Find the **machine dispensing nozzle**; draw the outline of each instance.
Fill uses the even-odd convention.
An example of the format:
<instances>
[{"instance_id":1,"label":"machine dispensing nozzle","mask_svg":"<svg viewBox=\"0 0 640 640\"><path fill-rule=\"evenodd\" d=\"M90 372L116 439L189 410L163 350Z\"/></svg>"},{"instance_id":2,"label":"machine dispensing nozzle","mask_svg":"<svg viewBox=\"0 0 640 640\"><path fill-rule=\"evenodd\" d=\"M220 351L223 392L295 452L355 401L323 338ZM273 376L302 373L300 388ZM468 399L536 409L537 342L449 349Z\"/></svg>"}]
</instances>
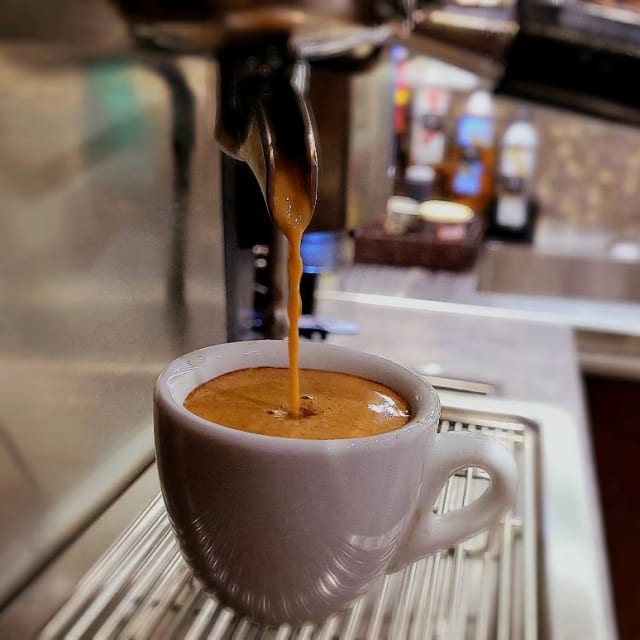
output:
<instances>
[{"instance_id":1,"label":"machine dispensing nozzle","mask_svg":"<svg viewBox=\"0 0 640 640\"><path fill-rule=\"evenodd\" d=\"M278 161L283 160L296 167L304 179L309 201L315 204L318 185L318 159L315 128L309 104L306 97L307 83L306 63L297 60L288 52L286 38L272 38L262 43L253 42L249 45L235 45L219 51L218 106L216 121L216 137L223 150L230 155L247 163L257 180L268 205L272 196L271 190Z\"/></svg>"}]
</instances>

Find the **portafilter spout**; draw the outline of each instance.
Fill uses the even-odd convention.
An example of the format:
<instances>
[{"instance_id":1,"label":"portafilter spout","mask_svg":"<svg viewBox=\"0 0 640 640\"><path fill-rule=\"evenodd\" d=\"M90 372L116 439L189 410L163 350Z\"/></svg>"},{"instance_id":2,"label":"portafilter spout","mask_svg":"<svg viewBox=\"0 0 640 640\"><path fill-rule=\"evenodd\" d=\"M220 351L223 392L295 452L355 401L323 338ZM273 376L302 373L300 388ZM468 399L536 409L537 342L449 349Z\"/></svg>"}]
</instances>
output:
<instances>
[{"instance_id":1,"label":"portafilter spout","mask_svg":"<svg viewBox=\"0 0 640 640\"><path fill-rule=\"evenodd\" d=\"M219 52L218 103L216 126L216 137L223 150L230 155L247 163L257 180L269 209L272 201L272 187L278 162L284 161L289 166L297 167L304 180L309 201L315 205L318 185L318 160L315 127L307 97L307 83L308 69L306 63L297 60L287 51L287 37L277 38L272 37L264 42L228 46Z\"/></svg>"}]
</instances>

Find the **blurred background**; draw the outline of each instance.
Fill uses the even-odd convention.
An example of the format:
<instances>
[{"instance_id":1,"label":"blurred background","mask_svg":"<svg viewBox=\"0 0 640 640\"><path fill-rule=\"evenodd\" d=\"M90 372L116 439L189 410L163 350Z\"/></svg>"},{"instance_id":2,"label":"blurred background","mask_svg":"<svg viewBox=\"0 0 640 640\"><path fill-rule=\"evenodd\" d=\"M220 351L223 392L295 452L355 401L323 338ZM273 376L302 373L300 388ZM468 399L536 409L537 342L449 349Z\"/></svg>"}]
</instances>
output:
<instances>
[{"instance_id":1,"label":"blurred background","mask_svg":"<svg viewBox=\"0 0 640 640\"><path fill-rule=\"evenodd\" d=\"M532 521L516 513L515 526L531 525L534 606L519 614L517 602L496 607L485 635L471 635L452 599L437 637L639 638L636 544L640 534L640 500L635 471L640 455L636 401L640 388L640 100L635 83L640 65L640 15L634 2L528 2L459 0L451 3L380 3L382 18L369 16L374 3L339 3L323 10L368 28L327 52L314 34L293 38L297 58L309 59L306 92L316 126L319 155L318 208L305 242L301 336L359 347L398 360L433 380L453 408L477 411L476 424L515 415L537 435ZM233 101L221 88L220 52L229 44L218 33L235 3L55 2L5 1L0 9L0 513L0 626L10 638L36 637L77 587L79 579L158 491L153 460L151 389L156 376L172 358L198 347L231 339L280 336L283 304L282 241L274 234L255 180L246 166L222 154L216 140L216 116ZM535 403L567 412L567 424L524 405L500 405L500 401ZM554 567L574 540L577 553L568 560L567 576L554 576ZM281 4L315 17L316 2ZM67 621L44 637L64 637L72 622ZM499 403L467 405L483 394ZM504 631L498 612L513 611ZM74 637L94 637L96 626ZM213 629L214 613L201 629Z\"/></svg>"}]
</instances>

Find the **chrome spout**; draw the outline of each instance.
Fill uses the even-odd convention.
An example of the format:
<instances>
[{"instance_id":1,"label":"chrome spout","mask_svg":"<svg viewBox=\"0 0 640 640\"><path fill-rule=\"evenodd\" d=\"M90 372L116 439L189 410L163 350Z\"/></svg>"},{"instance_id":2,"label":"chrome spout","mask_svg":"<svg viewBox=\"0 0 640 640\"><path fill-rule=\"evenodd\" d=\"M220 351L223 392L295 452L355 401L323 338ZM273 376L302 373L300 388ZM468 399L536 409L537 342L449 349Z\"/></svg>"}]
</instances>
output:
<instances>
[{"instance_id":1,"label":"chrome spout","mask_svg":"<svg viewBox=\"0 0 640 640\"><path fill-rule=\"evenodd\" d=\"M216 137L222 149L228 154L247 163L255 176L268 206L272 197L271 188L278 161L283 160L299 169L305 180L310 202L316 203L318 183L318 158L315 127L307 97L307 85L308 69L306 64L289 56L285 42L272 41L261 46L227 48L219 53L219 83Z\"/></svg>"}]
</instances>

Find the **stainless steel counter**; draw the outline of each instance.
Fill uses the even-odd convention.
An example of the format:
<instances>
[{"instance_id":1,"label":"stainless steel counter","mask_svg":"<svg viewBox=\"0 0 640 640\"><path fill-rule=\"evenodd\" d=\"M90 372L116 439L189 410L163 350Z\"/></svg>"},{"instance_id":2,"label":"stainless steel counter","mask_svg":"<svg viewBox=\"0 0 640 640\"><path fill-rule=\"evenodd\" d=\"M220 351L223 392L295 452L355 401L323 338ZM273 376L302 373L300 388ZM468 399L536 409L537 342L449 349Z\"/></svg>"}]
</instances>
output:
<instances>
[{"instance_id":1,"label":"stainless steel counter","mask_svg":"<svg viewBox=\"0 0 640 640\"><path fill-rule=\"evenodd\" d=\"M586 418L573 335L569 327L523 319L506 318L479 308L381 296L321 290L318 294L317 313L322 316L348 319L357 324L359 331L355 336L330 336L331 341L373 352L392 359L424 374L485 383L495 386L498 395L515 400L545 402L567 410L578 419L586 435Z\"/></svg>"},{"instance_id":2,"label":"stainless steel counter","mask_svg":"<svg viewBox=\"0 0 640 640\"><path fill-rule=\"evenodd\" d=\"M610 264L602 271L592 256L553 256L528 248L492 244L485 248L475 269L465 273L434 272L419 268L356 264L322 275L320 289L327 292L386 296L402 299L401 305L409 305L416 309L441 309L455 313L468 311L487 317L521 320L532 319L541 323L564 326L572 330L576 338L577 354L583 370L606 375L640 379L640 302L610 299L616 286L637 286L640 264ZM609 298L597 299L570 297L581 284L602 291L607 289L607 275L624 274L623 282L615 281L608 288ZM599 274L597 282L589 276L594 273ZM585 261L591 266L588 270L584 268Z\"/></svg>"}]
</instances>

